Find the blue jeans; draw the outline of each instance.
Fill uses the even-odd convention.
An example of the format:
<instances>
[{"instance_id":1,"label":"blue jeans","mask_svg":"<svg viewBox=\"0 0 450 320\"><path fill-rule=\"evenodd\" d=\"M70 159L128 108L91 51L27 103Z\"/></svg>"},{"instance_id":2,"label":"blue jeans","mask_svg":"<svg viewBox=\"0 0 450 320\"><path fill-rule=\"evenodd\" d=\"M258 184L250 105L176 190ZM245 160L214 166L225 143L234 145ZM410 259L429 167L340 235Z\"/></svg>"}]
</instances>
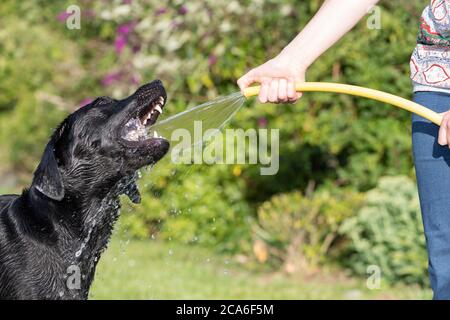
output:
<instances>
[{"instance_id":1,"label":"blue jeans","mask_svg":"<svg viewBox=\"0 0 450 320\"><path fill-rule=\"evenodd\" d=\"M428 252L429 264L429 272L434 299L450 299L450 149L446 146L442 147L437 142L438 126L419 116L413 114L412 123L412 132L414 159L423 221ZM414 101L439 113L450 110L450 94L435 92L415 92Z\"/></svg>"}]
</instances>

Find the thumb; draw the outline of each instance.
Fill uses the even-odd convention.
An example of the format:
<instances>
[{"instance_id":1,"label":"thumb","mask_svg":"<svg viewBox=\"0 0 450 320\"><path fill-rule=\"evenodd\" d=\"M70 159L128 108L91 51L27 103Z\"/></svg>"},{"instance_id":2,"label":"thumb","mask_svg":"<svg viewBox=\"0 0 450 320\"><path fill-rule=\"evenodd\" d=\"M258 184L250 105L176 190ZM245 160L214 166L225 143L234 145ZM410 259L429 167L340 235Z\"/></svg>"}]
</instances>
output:
<instances>
[{"instance_id":1,"label":"thumb","mask_svg":"<svg viewBox=\"0 0 450 320\"><path fill-rule=\"evenodd\" d=\"M449 114L448 112L440 113L443 117L443 119L441 125L439 129L438 138L438 143L442 146L446 145L448 142L447 131Z\"/></svg>"},{"instance_id":2,"label":"thumb","mask_svg":"<svg viewBox=\"0 0 450 320\"><path fill-rule=\"evenodd\" d=\"M248 87L252 84L257 81L253 75L251 70L250 72L249 72L240 78L238 79L237 83L239 87L242 92Z\"/></svg>"}]
</instances>

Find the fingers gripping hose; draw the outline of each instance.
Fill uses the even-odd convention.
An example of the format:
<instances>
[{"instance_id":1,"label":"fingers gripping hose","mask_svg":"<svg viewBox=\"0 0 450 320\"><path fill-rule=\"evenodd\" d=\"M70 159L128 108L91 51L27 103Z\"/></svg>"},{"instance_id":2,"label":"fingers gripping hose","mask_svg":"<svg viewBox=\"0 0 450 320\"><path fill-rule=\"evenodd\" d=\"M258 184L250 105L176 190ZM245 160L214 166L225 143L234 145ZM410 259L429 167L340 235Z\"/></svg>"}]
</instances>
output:
<instances>
[{"instance_id":1,"label":"fingers gripping hose","mask_svg":"<svg viewBox=\"0 0 450 320\"><path fill-rule=\"evenodd\" d=\"M435 112L419 104L392 94L380 91L362 87L350 85L335 83L305 82L307 83L300 83L296 85L296 91L301 92L331 92L340 93L363 97L379 101L390 104L421 116L439 126L442 121L442 116ZM244 90L244 95L247 97L255 96L259 94L260 86L256 86L252 87L249 87Z\"/></svg>"}]
</instances>

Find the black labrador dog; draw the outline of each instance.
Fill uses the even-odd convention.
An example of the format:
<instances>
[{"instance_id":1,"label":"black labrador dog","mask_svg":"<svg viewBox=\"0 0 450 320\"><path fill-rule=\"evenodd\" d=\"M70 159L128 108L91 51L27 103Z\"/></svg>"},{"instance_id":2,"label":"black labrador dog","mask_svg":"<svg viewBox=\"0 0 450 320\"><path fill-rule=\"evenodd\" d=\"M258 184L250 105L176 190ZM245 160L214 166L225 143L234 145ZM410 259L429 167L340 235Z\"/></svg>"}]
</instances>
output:
<instances>
[{"instance_id":1,"label":"black labrador dog","mask_svg":"<svg viewBox=\"0 0 450 320\"><path fill-rule=\"evenodd\" d=\"M0 299L86 299L94 276L96 265L110 238L114 224L118 217L120 205L119 195L126 193L134 203L139 203L140 197L135 181L137 170L145 166L153 165L165 155L169 148L169 142L155 133L148 136L146 128L154 123L162 111L167 97L162 82L156 80L141 87L129 97L120 101L107 97L101 97L68 116L55 131L46 147L40 163L35 172L31 186L20 195L10 195L0 196Z\"/></svg>"}]
</instances>

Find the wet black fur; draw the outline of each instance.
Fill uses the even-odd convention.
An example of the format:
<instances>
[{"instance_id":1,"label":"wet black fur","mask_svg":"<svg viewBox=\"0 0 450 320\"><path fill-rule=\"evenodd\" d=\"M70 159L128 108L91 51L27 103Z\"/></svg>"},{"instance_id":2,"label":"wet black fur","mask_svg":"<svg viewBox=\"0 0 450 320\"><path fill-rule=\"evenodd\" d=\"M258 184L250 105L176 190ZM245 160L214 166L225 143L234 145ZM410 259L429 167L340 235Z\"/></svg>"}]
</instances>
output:
<instances>
[{"instance_id":1,"label":"wet black fur","mask_svg":"<svg viewBox=\"0 0 450 320\"><path fill-rule=\"evenodd\" d=\"M137 170L144 166L153 164L163 157L169 148L168 142L160 137L144 143L127 143L119 138L124 124L150 101L160 96L167 97L160 81L155 81L138 89L133 95L121 101L102 97L75 112L65 119L53 135L46 147L31 186L20 195L10 195L0 196L0 299L86 299L94 276L96 265L110 238L113 226L118 217L120 208L119 195L126 194L136 203L140 200L134 177ZM77 267L81 275L79 289L76 281Z\"/></svg>"}]
</instances>

